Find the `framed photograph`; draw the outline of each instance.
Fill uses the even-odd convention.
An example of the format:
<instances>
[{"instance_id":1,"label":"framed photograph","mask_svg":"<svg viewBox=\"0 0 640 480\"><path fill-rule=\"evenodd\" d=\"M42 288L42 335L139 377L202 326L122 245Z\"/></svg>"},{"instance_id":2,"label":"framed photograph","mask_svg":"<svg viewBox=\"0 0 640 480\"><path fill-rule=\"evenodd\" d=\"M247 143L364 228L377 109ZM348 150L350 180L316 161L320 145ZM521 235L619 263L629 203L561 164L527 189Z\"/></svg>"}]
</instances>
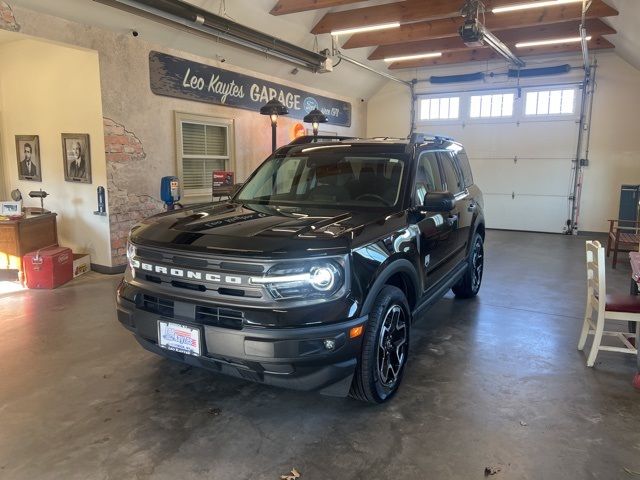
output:
<instances>
[{"instance_id":1,"label":"framed photograph","mask_svg":"<svg viewBox=\"0 0 640 480\"><path fill-rule=\"evenodd\" d=\"M11 216L22 215L22 201L8 201L6 202L0 202L0 215Z\"/></svg>"},{"instance_id":2,"label":"framed photograph","mask_svg":"<svg viewBox=\"0 0 640 480\"><path fill-rule=\"evenodd\" d=\"M92 183L91 171L90 139L88 134L78 134L64 133L61 135L62 141L63 157L65 177L65 181L80 183Z\"/></svg>"},{"instance_id":3,"label":"framed photograph","mask_svg":"<svg viewBox=\"0 0 640 480\"><path fill-rule=\"evenodd\" d=\"M42 182L41 162L39 146L39 137L36 135L15 135L18 173L19 180L28 180Z\"/></svg>"}]
</instances>

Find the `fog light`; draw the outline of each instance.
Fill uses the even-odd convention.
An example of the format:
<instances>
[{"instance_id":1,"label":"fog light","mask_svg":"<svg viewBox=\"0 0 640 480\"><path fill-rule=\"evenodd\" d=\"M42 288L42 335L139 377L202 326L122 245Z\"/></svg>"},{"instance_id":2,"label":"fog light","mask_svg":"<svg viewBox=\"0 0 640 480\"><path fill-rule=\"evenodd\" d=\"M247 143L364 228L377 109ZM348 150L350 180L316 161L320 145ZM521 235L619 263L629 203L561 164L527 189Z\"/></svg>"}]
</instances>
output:
<instances>
[{"instance_id":1,"label":"fog light","mask_svg":"<svg viewBox=\"0 0 640 480\"><path fill-rule=\"evenodd\" d=\"M335 347L335 340L326 339L328 340L324 340L324 345L325 349L329 350L333 350Z\"/></svg>"}]
</instances>

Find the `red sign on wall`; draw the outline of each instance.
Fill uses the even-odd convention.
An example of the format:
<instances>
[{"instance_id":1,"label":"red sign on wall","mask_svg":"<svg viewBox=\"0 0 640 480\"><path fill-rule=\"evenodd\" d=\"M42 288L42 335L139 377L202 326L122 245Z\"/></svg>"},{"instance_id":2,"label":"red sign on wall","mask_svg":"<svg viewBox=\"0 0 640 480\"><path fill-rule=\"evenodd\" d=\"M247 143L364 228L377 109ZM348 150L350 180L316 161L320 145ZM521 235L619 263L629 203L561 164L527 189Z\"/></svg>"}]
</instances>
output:
<instances>
[{"instance_id":1,"label":"red sign on wall","mask_svg":"<svg viewBox=\"0 0 640 480\"><path fill-rule=\"evenodd\" d=\"M232 192L234 183L234 172L230 171L212 171L212 194L215 196L224 195L228 195Z\"/></svg>"}]
</instances>

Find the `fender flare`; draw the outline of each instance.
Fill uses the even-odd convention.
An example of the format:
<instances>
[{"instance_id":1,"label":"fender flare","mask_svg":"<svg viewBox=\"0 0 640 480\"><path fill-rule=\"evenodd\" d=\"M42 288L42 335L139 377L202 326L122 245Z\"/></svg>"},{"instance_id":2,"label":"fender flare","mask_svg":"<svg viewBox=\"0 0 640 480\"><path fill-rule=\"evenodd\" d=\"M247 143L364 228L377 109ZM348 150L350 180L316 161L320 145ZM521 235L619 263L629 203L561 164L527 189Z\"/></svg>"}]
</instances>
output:
<instances>
[{"instance_id":1,"label":"fender flare","mask_svg":"<svg viewBox=\"0 0 640 480\"><path fill-rule=\"evenodd\" d=\"M420 296L419 287L420 283L418 274L413 264L409 261L405 259L398 259L391 262L378 276L369 290L367 294L361 310L363 316L369 313L376 298L390 277L397 273L403 273L408 275L413 285L415 298L419 300Z\"/></svg>"}]
</instances>

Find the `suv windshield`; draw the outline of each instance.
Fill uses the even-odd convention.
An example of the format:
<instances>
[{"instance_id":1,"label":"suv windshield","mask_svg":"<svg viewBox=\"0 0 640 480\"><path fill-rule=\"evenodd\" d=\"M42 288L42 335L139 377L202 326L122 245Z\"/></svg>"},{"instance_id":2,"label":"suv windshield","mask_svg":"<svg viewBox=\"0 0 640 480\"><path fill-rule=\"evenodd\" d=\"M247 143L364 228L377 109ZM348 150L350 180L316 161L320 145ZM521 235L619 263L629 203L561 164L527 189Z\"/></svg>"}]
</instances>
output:
<instances>
[{"instance_id":1,"label":"suv windshield","mask_svg":"<svg viewBox=\"0 0 640 480\"><path fill-rule=\"evenodd\" d=\"M296 151L282 158L272 158L266 161L240 191L236 199L240 201L270 204L288 204L321 206L376 207L391 207L399 201L403 175L405 168L405 155L398 153L390 154L356 153L340 146L332 147L311 147Z\"/></svg>"}]
</instances>

